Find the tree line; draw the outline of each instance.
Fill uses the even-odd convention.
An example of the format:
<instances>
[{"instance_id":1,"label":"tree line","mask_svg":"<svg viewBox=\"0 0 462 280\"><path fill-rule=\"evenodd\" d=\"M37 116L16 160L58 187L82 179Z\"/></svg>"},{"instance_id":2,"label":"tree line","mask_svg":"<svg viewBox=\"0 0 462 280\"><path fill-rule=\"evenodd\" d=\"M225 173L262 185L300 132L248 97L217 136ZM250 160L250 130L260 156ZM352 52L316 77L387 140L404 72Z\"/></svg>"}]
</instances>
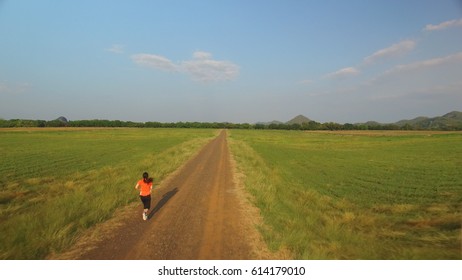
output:
<instances>
[{"instance_id":1,"label":"tree line","mask_svg":"<svg viewBox=\"0 0 462 280\"><path fill-rule=\"evenodd\" d=\"M165 123L159 122L138 122L114 120L86 120L64 121L58 119L49 121L41 120L34 120L16 119L6 120L0 119L0 128L29 127L105 127L150 128L202 128L225 129L261 129L284 130L427 130L424 128L407 124L402 126L395 124L351 124L349 123L341 124L333 122L320 123L315 121L306 122L301 124L295 123L291 124L281 123L271 123L267 124L261 123L254 124L246 123L212 122L169 122ZM462 126L448 126L438 128L438 130L462 130Z\"/></svg>"}]
</instances>

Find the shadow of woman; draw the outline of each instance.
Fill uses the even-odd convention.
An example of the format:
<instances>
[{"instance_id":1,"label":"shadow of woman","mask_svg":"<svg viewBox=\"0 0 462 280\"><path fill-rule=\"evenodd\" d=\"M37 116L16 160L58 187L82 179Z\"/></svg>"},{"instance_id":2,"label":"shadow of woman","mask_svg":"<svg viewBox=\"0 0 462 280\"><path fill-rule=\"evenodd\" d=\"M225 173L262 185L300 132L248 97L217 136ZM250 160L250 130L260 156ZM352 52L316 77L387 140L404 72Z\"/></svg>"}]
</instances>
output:
<instances>
[{"instance_id":1,"label":"shadow of woman","mask_svg":"<svg viewBox=\"0 0 462 280\"><path fill-rule=\"evenodd\" d=\"M156 213L175 195L178 191L178 188L174 188L174 189L164 194L162 198L156 205L149 214L147 219L151 219L154 215Z\"/></svg>"}]
</instances>

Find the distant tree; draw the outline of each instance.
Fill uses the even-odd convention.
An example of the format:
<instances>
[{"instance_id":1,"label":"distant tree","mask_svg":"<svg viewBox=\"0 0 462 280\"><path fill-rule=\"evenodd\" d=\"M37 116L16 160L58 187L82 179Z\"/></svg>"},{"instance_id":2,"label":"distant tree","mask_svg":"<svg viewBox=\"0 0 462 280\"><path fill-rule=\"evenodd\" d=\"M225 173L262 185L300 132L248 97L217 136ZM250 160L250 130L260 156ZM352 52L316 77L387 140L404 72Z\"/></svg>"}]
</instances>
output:
<instances>
[{"instance_id":1,"label":"distant tree","mask_svg":"<svg viewBox=\"0 0 462 280\"><path fill-rule=\"evenodd\" d=\"M240 128L245 129L250 129L253 127L248 123L242 123L241 125L240 123Z\"/></svg>"},{"instance_id":2,"label":"distant tree","mask_svg":"<svg viewBox=\"0 0 462 280\"><path fill-rule=\"evenodd\" d=\"M302 129L307 130L318 130L322 129L322 125L319 123L315 121L311 121L307 123L303 123L302 125Z\"/></svg>"},{"instance_id":3,"label":"distant tree","mask_svg":"<svg viewBox=\"0 0 462 280\"><path fill-rule=\"evenodd\" d=\"M10 120L8 120L0 119L0 127L5 128L11 127L12 124Z\"/></svg>"},{"instance_id":4,"label":"distant tree","mask_svg":"<svg viewBox=\"0 0 462 280\"><path fill-rule=\"evenodd\" d=\"M354 125L349 123L345 123L343 126L343 130L354 130L355 128L355 126Z\"/></svg>"},{"instance_id":5,"label":"distant tree","mask_svg":"<svg viewBox=\"0 0 462 280\"><path fill-rule=\"evenodd\" d=\"M302 127L301 124L295 123L293 123L288 126L290 130L301 130Z\"/></svg>"},{"instance_id":6,"label":"distant tree","mask_svg":"<svg viewBox=\"0 0 462 280\"><path fill-rule=\"evenodd\" d=\"M265 129L265 125L263 124L255 124L255 129Z\"/></svg>"},{"instance_id":7,"label":"distant tree","mask_svg":"<svg viewBox=\"0 0 462 280\"><path fill-rule=\"evenodd\" d=\"M61 121L56 119L57 120L47 121L45 124L46 127L64 127L68 124Z\"/></svg>"},{"instance_id":8,"label":"distant tree","mask_svg":"<svg viewBox=\"0 0 462 280\"><path fill-rule=\"evenodd\" d=\"M145 127L153 128L157 128L162 127L162 123L158 122L146 122L145 125Z\"/></svg>"},{"instance_id":9,"label":"distant tree","mask_svg":"<svg viewBox=\"0 0 462 280\"><path fill-rule=\"evenodd\" d=\"M327 122L329 123L324 123L325 128L329 130L341 130L342 128L342 126L340 124L332 122Z\"/></svg>"},{"instance_id":10,"label":"distant tree","mask_svg":"<svg viewBox=\"0 0 462 280\"><path fill-rule=\"evenodd\" d=\"M385 124L387 125L383 125L382 128L384 130L398 130L401 128L398 125L394 124Z\"/></svg>"},{"instance_id":11,"label":"distant tree","mask_svg":"<svg viewBox=\"0 0 462 280\"><path fill-rule=\"evenodd\" d=\"M268 125L268 129L285 129L285 126L283 124L275 123L271 123Z\"/></svg>"},{"instance_id":12,"label":"distant tree","mask_svg":"<svg viewBox=\"0 0 462 280\"><path fill-rule=\"evenodd\" d=\"M42 120L38 120L37 123L37 127L46 127L46 121Z\"/></svg>"},{"instance_id":13,"label":"distant tree","mask_svg":"<svg viewBox=\"0 0 462 280\"><path fill-rule=\"evenodd\" d=\"M412 128L411 124L407 123L401 127L401 130L413 130L413 126Z\"/></svg>"}]
</instances>

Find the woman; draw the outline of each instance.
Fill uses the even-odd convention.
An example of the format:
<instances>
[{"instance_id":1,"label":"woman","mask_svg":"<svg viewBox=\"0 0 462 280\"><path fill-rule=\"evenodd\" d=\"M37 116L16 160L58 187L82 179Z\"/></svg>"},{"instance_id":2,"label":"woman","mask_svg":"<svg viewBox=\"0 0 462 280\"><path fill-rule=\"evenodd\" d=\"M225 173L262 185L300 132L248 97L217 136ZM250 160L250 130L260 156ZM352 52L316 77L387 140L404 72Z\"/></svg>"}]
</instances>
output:
<instances>
[{"instance_id":1,"label":"woman","mask_svg":"<svg viewBox=\"0 0 462 280\"><path fill-rule=\"evenodd\" d=\"M143 214L143 220L147 220L148 216L147 213L150 208L151 204L151 192L153 184L153 179L149 177L148 173L144 171L143 175L143 179L139 180L136 185L134 189L140 190L140 198L143 203L144 207Z\"/></svg>"}]
</instances>

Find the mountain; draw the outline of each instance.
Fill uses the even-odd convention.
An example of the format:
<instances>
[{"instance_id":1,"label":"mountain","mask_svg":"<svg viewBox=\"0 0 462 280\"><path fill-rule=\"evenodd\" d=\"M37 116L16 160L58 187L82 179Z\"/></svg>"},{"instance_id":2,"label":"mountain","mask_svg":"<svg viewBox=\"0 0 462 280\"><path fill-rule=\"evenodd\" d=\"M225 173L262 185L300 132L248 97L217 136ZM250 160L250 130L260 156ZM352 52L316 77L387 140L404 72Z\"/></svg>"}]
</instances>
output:
<instances>
[{"instance_id":1,"label":"mountain","mask_svg":"<svg viewBox=\"0 0 462 280\"><path fill-rule=\"evenodd\" d=\"M462 112L454 111L451 112L446 114L442 116L444 118L453 119L455 120L462 121Z\"/></svg>"},{"instance_id":2,"label":"mountain","mask_svg":"<svg viewBox=\"0 0 462 280\"><path fill-rule=\"evenodd\" d=\"M63 123L66 123L67 125L68 121L67 118L63 117L65 116L61 116L55 120L59 121Z\"/></svg>"},{"instance_id":3,"label":"mountain","mask_svg":"<svg viewBox=\"0 0 462 280\"><path fill-rule=\"evenodd\" d=\"M287 122L285 123L288 124L298 124L309 123L311 120L308 118L302 115L299 115L295 117Z\"/></svg>"},{"instance_id":4,"label":"mountain","mask_svg":"<svg viewBox=\"0 0 462 280\"><path fill-rule=\"evenodd\" d=\"M299 115L286 122L285 123L280 121L274 120L270 122L257 122L257 124L262 125L284 125L299 124L308 123L313 120L311 120L308 118L302 115Z\"/></svg>"},{"instance_id":5,"label":"mountain","mask_svg":"<svg viewBox=\"0 0 462 280\"><path fill-rule=\"evenodd\" d=\"M345 125L348 129L352 129L351 127L355 127L365 126L371 129L406 129L429 130L462 130L462 112L456 111L452 111L442 116L438 116L430 118L423 116L408 120L403 120L393 123L381 123L374 121L369 121L364 123L346 124ZM259 122L256 124L261 125L268 126L272 125L272 128L283 129L287 126L295 124L310 123L314 121L302 115L299 115L285 123L279 121L265 122ZM310 129L323 129L315 120L313 125Z\"/></svg>"},{"instance_id":6,"label":"mountain","mask_svg":"<svg viewBox=\"0 0 462 280\"><path fill-rule=\"evenodd\" d=\"M407 124L412 126L418 123L423 122L424 122L430 118L426 117L421 116L410 120L401 120L393 124L395 124L399 126L403 126Z\"/></svg>"},{"instance_id":7,"label":"mountain","mask_svg":"<svg viewBox=\"0 0 462 280\"><path fill-rule=\"evenodd\" d=\"M375 121L369 121L365 123L364 124L364 125L371 126L377 126L382 125L382 124Z\"/></svg>"},{"instance_id":8,"label":"mountain","mask_svg":"<svg viewBox=\"0 0 462 280\"><path fill-rule=\"evenodd\" d=\"M462 112L453 111L444 115L431 118L425 117L420 117L410 120L402 120L394 124L401 126L405 126L407 125L419 129L458 129L462 128Z\"/></svg>"}]
</instances>

